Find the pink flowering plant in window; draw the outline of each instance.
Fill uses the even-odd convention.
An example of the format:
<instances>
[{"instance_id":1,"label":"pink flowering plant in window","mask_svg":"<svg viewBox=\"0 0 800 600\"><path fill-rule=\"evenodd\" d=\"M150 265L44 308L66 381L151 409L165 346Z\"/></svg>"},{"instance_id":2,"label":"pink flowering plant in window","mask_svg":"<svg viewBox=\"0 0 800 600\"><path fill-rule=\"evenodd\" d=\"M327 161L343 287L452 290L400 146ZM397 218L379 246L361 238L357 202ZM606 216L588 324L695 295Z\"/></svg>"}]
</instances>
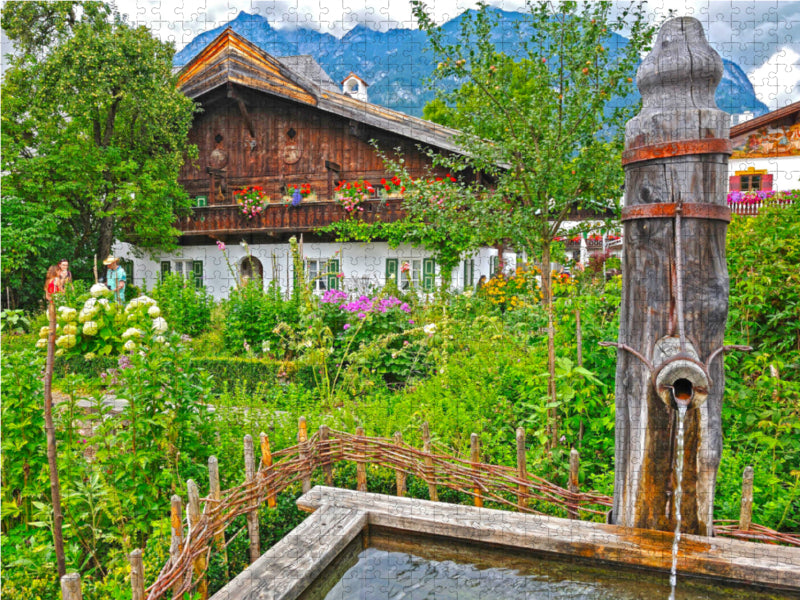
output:
<instances>
[{"instance_id":1,"label":"pink flowering plant in window","mask_svg":"<svg viewBox=\"0 0 800 600\"><path fill-rule=\"evenodd\" d=\"M362 202L376 196L376 189L367 181L363 180L361 181L351 182L341 181L334 190L336 201L344 208L346 212L351 214L363 211Z\"/></svg>"}]
</instances>

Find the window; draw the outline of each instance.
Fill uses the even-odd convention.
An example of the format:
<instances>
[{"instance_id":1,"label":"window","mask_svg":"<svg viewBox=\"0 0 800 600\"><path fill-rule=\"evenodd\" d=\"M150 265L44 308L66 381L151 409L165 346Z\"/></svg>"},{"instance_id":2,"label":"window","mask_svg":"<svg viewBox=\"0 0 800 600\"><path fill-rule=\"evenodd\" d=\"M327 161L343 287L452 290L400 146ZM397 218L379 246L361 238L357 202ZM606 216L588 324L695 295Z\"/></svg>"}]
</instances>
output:
<instances>
[{"instance_id":1,"label":"window","mask_svg":"<svg viewBox=\"0 0 800 600\"><path fill-rule=\"evenodd\" d=\"M318 291L324 291L330 289L339 289L339 259L306 259L306 274L313 290Z\"/></svg>"},{"instance_id":2,"label":"window","mask_svg":"<svg viewBox=\"0 0 800 600\"><path fill-rule=\"evenodd\" d=\"M754 191L769 191L773 189L773 175L769 174L767 170L757 170L751 167L746 170L736 171L734 175L729 178L729 191L753 192Z\"/></svg>"},{"instance_id":3,"label":"window","mask_svg":"<svg viewBox=\"0 0 800 600\"><path fill-rule=\"evenodd\" d=\"M178 274L187 279L193 279L196 287L200 288L203 284L203 262L198 260L184 259L178 259L174 260L167 260L161 261L161 277L164 278L166 274L173 273Z\"/></svg>"},{"instance_id":4,"label":"window","mask_svg":"<svg viewBox=\"0 0 800 600\"><path fill-rule=\"evenodd\" d=\"M134 285L134 264L132 260L126 259L120 259L119 264L124 270L126 274L126 285Z\"/></svg>"},{"instance_id":5,"label":"window","mask_svg":"<svg viewBox=\"0 0 800 600\"><path fill-rule=\"evenodd\" d=\"M473 287L475 283L474 279L475 263L474 259L466 259L463 261L464 265L464 289L471 287Z\"/></svg>"},{"instance_id":6,"label":"window","mask_svg":"<svg viewBox=\"0 0 800 600\"><path fill-rule=\"evenodd\" d=\"M206 207L208 204L207 200L207 196L203 195L199 195L194 198L193 202L193 206L196 207Z\"/></svg>"},{"instance_id":7,"label":"window","mask_svg":"<svg viewBox=\"0 0 800 600\"><path fill-rule=\"evenodd\" d=\"M497 274L499 267L499 256L490 256L490 278Z\"/></svg>"},{"instance_id":8,"label":"window","mask_svg":"<svg viewBox=\"0 0 800 600\"><path fill-rule=\"evenodd\" d=\"M409 290L413 287L425 291L433 291L435 284L435 261L431 259L401 258L386 258L385 283L394 280L400 290L404 291Z\"/></svg>"},{"instance_id":9,"label":"window","mask_svg":"<svg viewBox=\"0 0 800 600\"><path fill-rule=\"evenodd\" d=\"M750 191L757 191L761 190L762 177L759 173L759 175L744 175L740 177L740 181L741 191L745 192Z\"/></svg>"}]
</instances>

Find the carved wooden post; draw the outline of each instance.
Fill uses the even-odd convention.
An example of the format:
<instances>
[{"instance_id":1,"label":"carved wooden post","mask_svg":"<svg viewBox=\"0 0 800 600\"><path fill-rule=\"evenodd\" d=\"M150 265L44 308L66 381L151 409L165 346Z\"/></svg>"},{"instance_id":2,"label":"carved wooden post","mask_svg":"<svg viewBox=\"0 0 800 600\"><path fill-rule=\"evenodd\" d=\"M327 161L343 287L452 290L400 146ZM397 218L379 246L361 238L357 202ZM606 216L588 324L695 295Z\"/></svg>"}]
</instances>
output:
<instances>
[{"instance_id":1,"label":"carved wooden post","mask_svg":"<svg viewBox=\"0 0 800 600\"><path fill-rule=\"evenodd\" d=\"M742 495L740 509L739 530L746 531L750 529L752 521L753 487L754 471L752 466L747 466L743 472Z\"/></svg>"},{"instance_id":2,"label":"carved wooden post","mask_svg":"<svg viewBox=\"0 0 800 600\"><path fill-rule=\"evenodd\" d=\"M82 600L82 596L81 579L80 574L72 572L74 573L68 573L61 577L60 581L62 593L62 600Z\"/></svg>"},{"instance_id":3,"label":"carved wooden post","mask_svg":"<svg viewBox=\"0 0 800 600\"><path fill-rule=\"evenodd\" d=\"M404 497L406 492L406 473L403 469L397 468L395 469L396 479L396 492L398 497ZM402 443L402 433L398 431L394 433L394 441L395 445L400 446Z\"/></svg>"},{"instance_id":4,"label":"carved wooden post","mask_svg":"<svg viewBox=\"0 0 800 600\"><path fill-rule=\"evenodd\" d=\"M527 480L526 459L525 436L525 429L519 426L516 431L516 443L517 465L517 475L520 480ZM527 508L527 495L529 490L527 485L519 484L519 493L517 496L517 503L520 508Z\"/></svg>"},{"instance_id":5,"label":"carved wooden post","mask_svg":"<svg viewBox=\"0 0 800 600\"><path fill-rule=\"evenodd\" d=\"M261 469L267 469L273 465L273 461L271 452L269 439L266 433L262 432L260 434L260 444L262 456L261 459ZM270 486L266 486L266 492L267 504L269 508L276 508L276 495Z\"/></svg>"},{"instance_id":6,"label":"carved wooden post","mask_svg":"<svg viewBox=\"0 0 800 600\"><path fill-rule=\"evenodd\" d=\"M470 437L470 462L472 463L471 468L473 472L477 475L479 471L478 463L480 462L480 443L478 434L472 433ZM473 490L474 496L474 505L477 507L483 507L483 501L481 488L476 485Z\"/></svg>"},{"instance_id":7,"label":"carved wooden post","mask_svg":"<svg viewBox=\"0 0 800 600\"><path fill-rule=\"evenodd\" d=\"M423 421L422 428L423 450L425 454L424 460L426 468L426 474L429 479L428 483L429 497L431 501L438 501L438 495L435 480L435 469L432 454L432 447L428 423Z\"/></svg>"},{"instance_id":8,"label":"carved wooden post","mask_svg":"<svg viewBox=\"0 0 800 600\"><path fill-rule=\"evenodd\" d=\"M683 467L682 531L704 535L711 533L714 490L722 446L721 411L724 384L722 354L729 290L724 241L731 214L725 204L729 148L729 116L715 106L714 93L722 74L722 59L707 43L700 22L689 17L667 20L659 33L652 52L643 60L636 77L643 100L643 110L627 124L623 157L625 184L623 282L616 382L616 467L612 522L626 526L673 531L675 522L673 491L676 484L676 401L688 406Z\"/></svg>"},{"instance_id":9,"label":"carved wooden post","mask_svg":"<svg viewBox=\"0 0 800 600\"><path fill-rule=\"evenodd\" d=\"M570 452L570 470L569 475L568 488L571 493L576 494L579 492L579 480L580 454L574 447ZM570 519L578 519L579 515L578 511L577 504L568 504L568 515Z\"/></svg>"},{"instance_id":10,"label":"carved wooden post","mask_svg":"<svg viewBox=\"0 0 800 600\"><path fill-rule=\"evenodd\" d=\"M144 573L142 549L136 549L130 553L129 558L131 569L131 578L132 600L145 600Z\"/></svg>"},{"instance_id":11,"label":"carved wooden post","mask_svg":"<svg viewBox=\"0 0 800 600\"><path fill-rule=\"evenodd\" d=\"M309 463L310 457L309 458L308 440L307 423L305 417L300 417L298 424L298 435L299 455L303 463L303 474L301 480L302 493L310 492L311 486L311 474L312 468Z\"/></svg>"},{"instance_id":12,"label":"carved wooden post","mask_svg":"<svg viewBox=\"0 0 800 600\"><path fill-rule=\"evenodd\" d=\"M356 428L357 441L356 442L356 450L358 457L356 464L357 472L357 491L363 492L367 492L366 465L366 457L364 435L364 428L360 426Z\"/></svg>"},{"instance_id":13,"label":"carved wooden post","mask_svg":"<svg viewBox=\"0 0 800 600\"><path fill-rule=\"evenodd\" d=\"M183 536L182 507L182 501L179 495L173 495L171 499L171 535L170 556L175 564L183 549L184 540ZM174 597L177 597L182 586L180 577L174 584L172 589Z\"/></svg>"},{"instance_id":14,"label":"carved wooden post","mask_svg":"<svg viewBox=\"0 0 800 600\"><path fill-rule=\"evenodd\" d=\"M212 506L217 507L221 504L221 487L220 483L218 459L214 456L210 456L208 460L209 480L209 491L210 498L213 502ZM228 562L227 551L225 543L225 536L224 531L215 534L214 538L217 549L221 556L226 575L228 575Z\"/></svg>"},{"instance_id":15,"label":"carved wooden post","mask_svg":"<svg viewBox=\"0 0 800 600\"><path fill-rule=\"evenodd\" d=\"M196 531L199 525L201 515L199 490L197 484L192 480L187 480L187 491L188 499L187 510L190 534L190 539L194 539L197 535ZM193 560L193 568L194 574L197 579L197 584L196 589L200 599L205 600L208 598L208 581L205 573L207 567L206 556L203 552Z\"/></svg>"},{"instance_id":16,"label":"carved wooden post","mask_svg":"<svg viewBox=\"0 0 800 600\"><path fill-rule=\"evenodd\" d=\"M256 499L254 508L247 512L246 516L249 541L249 554L250 564L254 563L260 556L260 537L258 511L258 503ZM255 480L256 472L253 442L252 437L248 434L244 436L244 456L246 483L251 483Z\"/></svg>"},{"instance_id":17,"label":"carved wooden post","mask_svg":"<svg viewBox=\"0 0 800 600\"><path fill-rule=\"evenodd\" d=\"M331 462L330 443L330 429L326 424L319 427L320 452L325 484L327 486L333 486L333 474Z\"/></svg>"}]
</instances>

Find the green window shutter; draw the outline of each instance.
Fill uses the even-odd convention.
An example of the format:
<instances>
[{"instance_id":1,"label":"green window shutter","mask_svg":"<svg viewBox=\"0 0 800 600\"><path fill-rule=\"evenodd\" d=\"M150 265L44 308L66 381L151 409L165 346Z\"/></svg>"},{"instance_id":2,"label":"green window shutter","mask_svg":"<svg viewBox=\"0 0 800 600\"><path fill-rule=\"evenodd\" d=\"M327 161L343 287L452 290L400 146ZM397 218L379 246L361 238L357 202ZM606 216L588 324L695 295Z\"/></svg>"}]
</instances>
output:
<instances>
[{"instance_id":1,"label":"green window shutter","mask_svg":"<svg viewBox=\"0 0 800 600\"><path fill-rule=\"evenodd\" d=\"M200 195L195 198L195 206L198 207L206 207L207 205L207 196L204 195Z\"/></svg>"},{"instance_id":2,"label":"green window shutter","mask_svg":"<svg viewBox=\"0 0 800 600\"><path fill-rule=\"evenodd\" d=\"M393 279L399 286L398 276L399 272L398 265L398 258L387 258L385 268L385 283L387 283Z\"/></svg>"},{"instance_id":3,"label":"green window shutter","mask_svg":"<svg viewBox=\"0 0 800 600\"><path fill-rule=\"evenodd\" d=\"M471 288L475 283L474 276L475 259L471 259L469 262L470 266L470 280L469 284Z\"/></svg>"},{"instance_id":4,"label":"green window shutter","mask_svg":"<svg viewBox=\"0 0 800 600\"><path fill-rule=\"evenodd\" d=\"M203 286L203 261L195 260L192 264L193 272L195 287L199 289Z\"/></svg>"},{"instance_id":5,"label":"green window shutter","mask_svg":"<svg viewBox=\"0 0 800 600\"><path fill-rule=\"evenodd\" d=\"M171 271L171 262L169 261L161 261L161 266L160 270L161 274L161 280L163 281L167 274L168 275Z\"/></svg>"},{"instance_id":6,"label":"green window shutter","mask_svg":"<svg viewBox=\"0 0 800 600\"><path fill-rule=\"evenodd\" d=\"M493 257L490 257L490 278L498 273L497 272L497 271L499 267L499 258L495 256L491 256Z\"/></svg>"},{"instance_id":7,"label":"green window shutter","mask_svg":"<svg viewBox=\"0 0 800 600\"><path fill-rule=\"evenodd\" d=\"M433 291L435 284L435 260L430 258L423 260L423 290L427 292Z\"/></svg>"},{"instance_id":8,"label":"green window shutter","mask_svg":"<svg viewBox=\"0 0 800 600\"><path fill-rule=\"evenodd\" d=\"M340 268L340 263L339 259L332 259L328 261L328 275L327 277L328 289L339 289L339 280L338 276Z\"/></svg>"}]
</instances>

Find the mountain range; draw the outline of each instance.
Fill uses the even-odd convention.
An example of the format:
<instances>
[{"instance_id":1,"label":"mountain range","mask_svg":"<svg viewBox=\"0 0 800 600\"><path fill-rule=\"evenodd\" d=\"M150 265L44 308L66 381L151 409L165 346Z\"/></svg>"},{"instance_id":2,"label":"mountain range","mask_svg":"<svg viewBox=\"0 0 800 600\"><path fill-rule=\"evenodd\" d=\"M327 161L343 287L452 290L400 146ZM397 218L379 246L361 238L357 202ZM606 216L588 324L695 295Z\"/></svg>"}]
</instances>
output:
<instances>
[{"instance_id":1,"label":"mountain range","mask_svg":"<svg viewBox=\"0 0 800 600\"><path fill-rule=\"evenodd\" d=\"M421 116L424 105L434 98L435 92L425 84L434 67L434 57L427 49L427 39L424 31L400 28L378 31L358 24L341 38L311 29L277 29L271 26L265 17L242 11L231 21L217 28L199 34L174 57L174 66L184 66L227 27L275 57L310 54L335 82L341 82L351 71L367 82L370 102L416 116ZM723 58L724 74L716 92L716 100L719 108L733 114L751 111L757 116L768 112L767 106L757 99L752 84L742 69L734 62ZM520 35L515 25L524 19L524 14L491 8L497 19L492 41L498 49L514 47ZM456 42L463 13L441 26L449 43ZM626 38L614 34L608 46L613 47L628 42Z\"/></svg>"}]
</instances>

